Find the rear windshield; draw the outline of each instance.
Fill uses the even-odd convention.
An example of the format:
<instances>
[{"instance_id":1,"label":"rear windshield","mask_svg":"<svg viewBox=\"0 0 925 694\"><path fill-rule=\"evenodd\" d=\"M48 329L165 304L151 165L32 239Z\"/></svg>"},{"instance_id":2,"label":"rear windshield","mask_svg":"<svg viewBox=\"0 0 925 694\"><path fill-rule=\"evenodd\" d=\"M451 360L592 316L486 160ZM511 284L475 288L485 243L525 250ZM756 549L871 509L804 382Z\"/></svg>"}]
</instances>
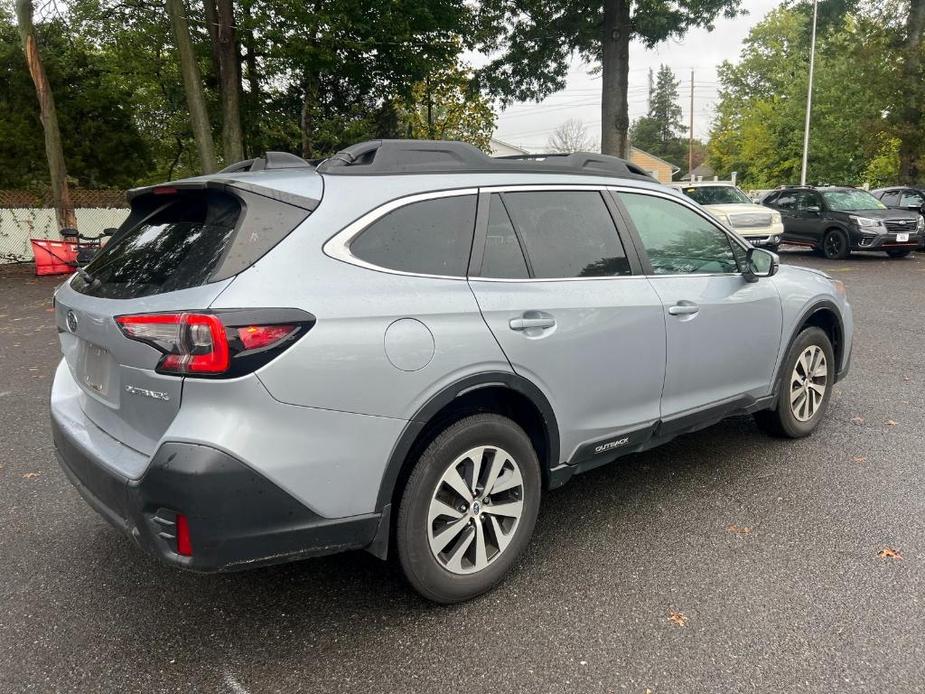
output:
<instances>
[{"instance_id":1,"label":"rear windshield","mask_svg":"<svg viewBox=\"0 0 925 694\"><path fill-rule=\"evenodd\" d=\"M307 216L307 211L256 195L242 194L245 204L230 194L214 191L191 191L168 197L150 195L133 202L133 212L127 221L98 254L73 280L72 288L85 294L109 298L135 298L185 289L224 279L248 267L277 243Z\"/></svg>"}]
</instances>

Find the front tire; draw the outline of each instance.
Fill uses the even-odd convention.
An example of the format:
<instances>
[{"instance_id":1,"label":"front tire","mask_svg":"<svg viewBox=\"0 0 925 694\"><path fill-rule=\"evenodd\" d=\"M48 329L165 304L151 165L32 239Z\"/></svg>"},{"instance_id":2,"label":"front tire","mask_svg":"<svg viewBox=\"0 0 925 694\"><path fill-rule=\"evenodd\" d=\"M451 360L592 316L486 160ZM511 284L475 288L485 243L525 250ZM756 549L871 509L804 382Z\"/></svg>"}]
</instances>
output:
<instances>
[{"instance_id":1,"label":"front tire","mask_svg":"<svg viewBox=\"0 0 925 694\"><path fill-rule=\"evenodd\" d=\"M449 604L470 599L489 590L503 578L529 542L535 525L541 494L541 474L536 452L524 431L513 420L494 414L478 414L463 419L449 426L435 438L420 457L406 485L400 502L396 533L398 555L405 577L421 595L435 602Z\"/></svg>"},{"instance_id":2,"label":"front tire","mask_svg":"<svg viewBox=\"0 0 925 694\"><path fill-rule=\"evenodd\" d=\"M823 239L822 249L826 258L833 260L838 260L847 258L850 252L850 247L848 238L844 231L837 229L832 229L827 232Z\"/></svg>"},{"instance_id":3,"label":"front tire","mask_svg":"<svg viewBox=\"0 0 925 694\"><path fill-rule=\"evenodd\" d=\"M834 382L835 360L833 349L827 334L819 328L811 327L802 331L792 345L783 364L779 381L777 385L778 394L773 408L755 413L755 421L761 429L771 435L784 438L802 438L812 433L821 421L827 408Z\"/></svg>"}]
</instances>

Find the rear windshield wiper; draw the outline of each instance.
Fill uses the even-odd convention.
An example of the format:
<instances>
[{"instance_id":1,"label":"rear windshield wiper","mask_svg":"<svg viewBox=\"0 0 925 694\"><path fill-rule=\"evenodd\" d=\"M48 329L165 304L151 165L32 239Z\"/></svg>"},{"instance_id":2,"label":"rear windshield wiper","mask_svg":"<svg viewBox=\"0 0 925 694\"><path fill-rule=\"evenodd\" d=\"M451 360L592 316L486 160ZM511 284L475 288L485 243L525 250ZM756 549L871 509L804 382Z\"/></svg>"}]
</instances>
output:
<instances>
[{"instance_id":1,"label":"rear windshield wiper","mask_svg":"<svg viewBox=\"0 0 925 694\"><path fill-rule=\"evenodd\" d=\"M94 276L82 267L77 267L76 271L78 275L88 286L92 286L97 280Z\"/></svg>"}]
</instances>

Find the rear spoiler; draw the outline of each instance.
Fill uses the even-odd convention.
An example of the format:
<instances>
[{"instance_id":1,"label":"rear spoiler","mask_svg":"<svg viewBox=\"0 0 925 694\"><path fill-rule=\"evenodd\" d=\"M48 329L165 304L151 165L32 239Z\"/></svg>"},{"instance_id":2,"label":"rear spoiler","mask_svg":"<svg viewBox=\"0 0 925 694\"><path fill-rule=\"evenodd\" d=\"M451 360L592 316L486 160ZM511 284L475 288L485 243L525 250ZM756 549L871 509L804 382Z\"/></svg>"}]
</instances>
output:
<instances>
[{"instance_id":1,"label":"rear spoiler","mask_svg":"<svg viewBox=\"0 0 925 694\"><path fill-rule=\"evenodd\" d=\"M258 195L300 208L310 212L315 210L321 201L317 199L255 184L251 182L229 178L197 178L136 188L129 190L126 195L129 202L139 197L149 195L172 195L183 191L202 190L215 190L232 194L238 190Z\"/></svg>"}]
</instances>

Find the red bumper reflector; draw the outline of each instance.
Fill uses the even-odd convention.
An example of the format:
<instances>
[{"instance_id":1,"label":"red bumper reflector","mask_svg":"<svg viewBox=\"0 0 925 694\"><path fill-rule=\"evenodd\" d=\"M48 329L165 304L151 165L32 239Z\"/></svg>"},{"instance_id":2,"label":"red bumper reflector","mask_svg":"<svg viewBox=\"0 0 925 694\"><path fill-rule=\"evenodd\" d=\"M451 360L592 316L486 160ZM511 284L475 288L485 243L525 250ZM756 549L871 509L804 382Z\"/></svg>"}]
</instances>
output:
<instances>
[{"instance_id":1,"label":"red bumper reflector","mask_svg":"<svg viewBox=\"0 0 925 694\"><path fill-rule=\"evenodd\" d=\"M182 556L192 556L192 548L188 520L184 514L177 513L176 518L176 531L177 553Z\"/></svg>"}]
</instances>

